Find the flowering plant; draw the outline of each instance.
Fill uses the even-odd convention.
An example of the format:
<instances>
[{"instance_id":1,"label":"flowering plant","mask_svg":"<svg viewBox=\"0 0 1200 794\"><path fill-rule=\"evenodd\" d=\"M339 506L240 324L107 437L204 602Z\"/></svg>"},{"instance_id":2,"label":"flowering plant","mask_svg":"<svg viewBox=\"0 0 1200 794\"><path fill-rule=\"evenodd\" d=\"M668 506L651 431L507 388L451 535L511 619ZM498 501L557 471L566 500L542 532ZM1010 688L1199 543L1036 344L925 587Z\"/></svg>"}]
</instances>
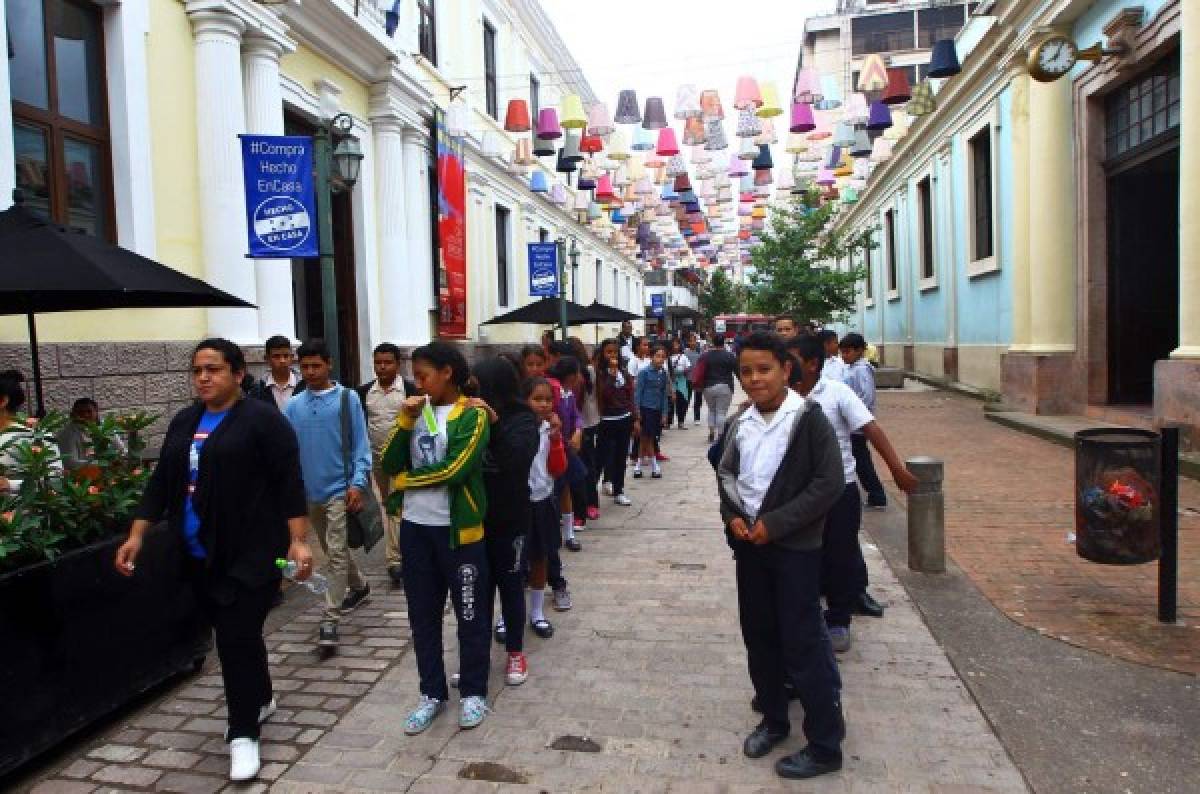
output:
<instances>
[{"instance_id":1,"label":"flowering plant","mask_svg":"<svg viewBox=\"0 0 1200 794\"><path fill-rule=\"evenodd\" d=\"M125 530L140 499L150 472L140 459L146 446L141 434L157 417L143 412L123 415L109 415L85 427L93 449L88 462L73 472L63 473L54 437L68 421L64 415L52 412L40 421L21 416L16 419L28 429L0 435L0 459L7 461L0 474L11 482L20 481L20 485L0 495L0 573L59 556L63 552L107 538Z\"/></svg>"}]
</instances>

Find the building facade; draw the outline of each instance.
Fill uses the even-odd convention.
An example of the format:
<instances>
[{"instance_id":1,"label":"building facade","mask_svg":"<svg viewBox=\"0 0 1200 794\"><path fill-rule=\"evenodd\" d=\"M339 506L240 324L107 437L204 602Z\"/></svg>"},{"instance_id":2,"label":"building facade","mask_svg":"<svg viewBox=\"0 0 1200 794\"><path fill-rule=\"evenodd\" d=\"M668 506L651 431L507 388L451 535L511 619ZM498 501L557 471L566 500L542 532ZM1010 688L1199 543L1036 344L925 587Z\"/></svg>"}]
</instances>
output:
<instances>
[{"instance_id":1,"label":"building facade","mask_svg":"<svg viewBox=\"0 0 1200 794\"><path fill-rule=\"evenodd\" d=\"M1066 3L1041 0L999 0L981 5L956 40L964 70L939 88L934 112L915 120L889 161L876 165L857 203L844 209L837 222L844 229L875 229L875 246L857 264L867 268L859 310L851 323L881 345L886 363L998 393L1013 409L1050 414L1083 414L1146 426L1183 422L1190 445L1200 444L1200 257L1196 245L1200 185L1179 175L1193 172L1200 153L1200 55L1200 8L1191 0L1155 0L1135 5L1109 0ZM1082 50L1099 43L1105 53L1094 61L1081 60L1062 78L1044 83L1029 76L1029 53L1050 33L1065 34Z\"/></svg>"},{"instance_id":2,"label":"building facade","mask_svg":"<svg viewBox=\"0 0 1200 794\"><path fill-rule=\"evenodd\" d=\"M425 342L437 332L435 268L438 254L432 125L435 108L447 109L459 94L466 176L467 334L462 342L472 354L536 339L541 329L479 324L530 301L525 243L574 237L581 255L569 281L572 298L636 309L643 304L641 268L609 228L581 224L569 201L556 203L529 190L528 175L510 166L515 137L503 130L501 115L510 98L526 99L535 107L557 104L563 93L592 94L577 65L535 0L411 0L391 20L376 0L311 0L274 6L239 0L7 0L0 7L10 66L0 74L0 191L5 207L17 187L26 206L72 228L96 234L251 302L257 309L177 309L63 313L38 317L48 408L62 408L78 396L94 396L104 409L138 405L165 414L190 397L186 356L198 338L221 335L253 349L273 333L300 339L324 336L319 260L247 260L240 133L311 135L334 114L347 113L364 156L357 184L333 197L339 355L347 382L370 377L370 350L385 340L408 348ZM23 318L0 318L0 357L29 375L27 335ZM600 336L614 328L587 329Z\"/></svg>"}]
</instances>

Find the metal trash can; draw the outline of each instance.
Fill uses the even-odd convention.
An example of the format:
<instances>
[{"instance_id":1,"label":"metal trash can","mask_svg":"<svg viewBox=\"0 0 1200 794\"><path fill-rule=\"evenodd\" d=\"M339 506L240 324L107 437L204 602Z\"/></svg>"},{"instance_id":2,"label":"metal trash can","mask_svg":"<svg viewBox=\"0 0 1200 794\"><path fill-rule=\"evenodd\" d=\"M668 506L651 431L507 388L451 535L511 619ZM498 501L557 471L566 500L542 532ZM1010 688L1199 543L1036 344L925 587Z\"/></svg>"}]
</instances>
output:
<instances>
[{"instance_id":1,"label":"metal trash can","mask_svg":"<svg viewBox=\"0 0 1200 794\"><path fill-rule=\"evenodd\" d=\"M1076 483L1076 550L1081 557L1097 563L1123 565L1151 562L1159 558L1161 551L1160 518L1160 436L1152 431L1121 428L1095 428L1075 433Z\"/></svg>"}]
</instances>

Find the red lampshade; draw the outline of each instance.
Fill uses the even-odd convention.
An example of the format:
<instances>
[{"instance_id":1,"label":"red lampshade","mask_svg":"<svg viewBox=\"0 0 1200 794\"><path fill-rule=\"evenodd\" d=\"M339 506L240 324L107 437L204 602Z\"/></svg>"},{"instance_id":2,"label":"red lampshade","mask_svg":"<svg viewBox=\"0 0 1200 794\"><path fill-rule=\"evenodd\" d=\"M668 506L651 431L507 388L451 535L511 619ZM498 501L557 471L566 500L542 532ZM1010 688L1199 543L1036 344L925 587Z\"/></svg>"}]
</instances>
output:
<instances>
[{"instance_id":1,"label":"red lampshade","mask_svg":"<svg viewBox=\"0 0 1200 794\"><path fill-rule=\"evenodd\" d=\"M531 128L530 116L526 100L522 99L511 99L508 104L504 128L510 132L528 132Z\"/></svg>"},{"instance_id":2,"label":"red lampshade","mask_svg":"<svg viewBox=\"0 0 1200 794\"><path fill-rule=\"evenodd\" d=\"M615 196L610 175L603 174L599 176L595 193L596 200L601 202L614 200Z\"/></svg>"},{"instance_id":3,"label":"red lampshade","mask_svg":"<svg viewBox=\"0 0 1200 794\"><path fill-rule=\"evenodd\" d=\"M674 128L666 127L659 130L657 145L656 150L656 154L662 156L672 156L680 153Z\"/></svg>"},{"instance_id":4,"label":"red lampshade","mask_svg":"<svg viewBox=\"0 0 1200 794\"><path fill-rule=\"evenodd\" d=\"M882 102L888 105L902 104L909 101L911 97L911 89L905 72L901 69L888 68L888 83L881 98Z\"/></svg>"},{"instance_id":5,"label":"red lampshade","mask_svg":"<svg viewBox=\"0 0 1200 794\"><path fill-rule=\"evenodd\" d=\"M603 139L598 135L584 135L580 143L580 152L587 154L594 154L603 151Z\"/></svg>"}]
</instances>

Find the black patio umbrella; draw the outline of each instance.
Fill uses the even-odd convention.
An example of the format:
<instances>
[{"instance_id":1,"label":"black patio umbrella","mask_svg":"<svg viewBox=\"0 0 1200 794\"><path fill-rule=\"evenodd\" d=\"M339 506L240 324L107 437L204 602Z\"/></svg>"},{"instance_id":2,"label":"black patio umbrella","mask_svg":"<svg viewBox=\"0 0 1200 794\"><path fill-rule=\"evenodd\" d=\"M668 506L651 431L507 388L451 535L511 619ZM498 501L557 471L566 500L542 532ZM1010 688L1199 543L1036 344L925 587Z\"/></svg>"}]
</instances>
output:
<instances>
[{"instance_id":1,"label":"black patio umbrella","mask_svg":"<svg viewBox=\"0 0 1200 794\"><path fill-rule=\"evenodd\" d=\"M560 303L559 298L542 298L481 323L485 325L520 323L552 325L561 324ZM571 301L566 301L568 325L580 325L593 322L587 315L588 308Z\"/></svg>"},{"instance_id":2,"label":"black patio umbrella","mask_svg":"<svg viewBox=\"0 0 1200 794\"><path fill-rule=\"evenodd\" d=\"M44 410L35 321L36 313L123 308L228 307L255 308L252 304L152 260L89 235L65 229L30 212L18 203L0 213L0 315L26 314L28 322L38 416L44 414Z\"/></svg>"},{"instance_id":3,"label":"black patio umbrella","mask_svg":"<svg viewBox=\"0 0 1200 794\"><path fill-rule=\"evenodd\" d=\"M626 320L634 320L641 319L642 315L607 305L595 301L586 307L587 317L586 323L601 323L622 322Z\"/></svg>"}]
</instances>

